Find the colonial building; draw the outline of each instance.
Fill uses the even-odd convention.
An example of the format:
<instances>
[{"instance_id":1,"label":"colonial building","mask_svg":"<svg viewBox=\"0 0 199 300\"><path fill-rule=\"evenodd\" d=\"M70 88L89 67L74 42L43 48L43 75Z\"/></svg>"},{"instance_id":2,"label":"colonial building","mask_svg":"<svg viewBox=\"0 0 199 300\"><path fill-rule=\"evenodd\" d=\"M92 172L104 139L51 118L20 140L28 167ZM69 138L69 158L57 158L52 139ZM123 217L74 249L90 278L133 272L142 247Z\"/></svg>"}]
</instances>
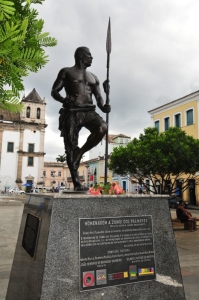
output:
<instances>
[{"instance_id":1,"label":"colonial building","mask_svg":"<svg viewBox=\"0 0 199 300\"><path fill-rule=\"evenodd\" d=\"M44 169L42 179L41 178L43 186L47 187L66 186L67 186L66 181L66 175L68 168L66 163L60 162L44 162Z\"/></svg>"},{"instance_id":2,"label":"colonial building","mask_svg":"<svg viewBox=\"0 0 199 300\"><path fill-rule=\"evenodd\" d=\"M100 157L100 156L97 158L91 159L85 162L87 171L86 178L86 185L89 187L93 186L96 184L104 184L105 163L105 161L104 156ZM112 172L108 170L107 175L107 182L111 182L112 180Z\"/></svg>"},{"instance_id":3,"label":"colonial building","mask_svg":"<svg viewBox=\"0 0 199 300\"><path fill-rule=\"evenodd\" d=\"M45 129L47 125L45 122L45 109L46 105L45 100L40 97L34 88L33 91L26 97L24 96L21 101L24 107L21 113L14 114L9 111L0 110L0 182L0 190L18 185L19 189L24 184L31 184L35 186L39 184L43 175L44 157L44 143Z\"/></svg>"},{"instance_id":4,"label":"colonial building","mask_svg":"<svg viewBox=\"0 0 199 300\"><path fill-rule=\"evenodd\" d=\"M126 145L130 142L131 138L131 137L121 134L115 135L109 134L108 139L108 154L109 154L113 151L114 147L117 147L121 145L125 146ZM96 147L92 148L89 152L89 159L94 159L99 157L103 157L105 155L105 151L106 135L102 140Z\"/></svg>"},{"instance_id":5,"label":"colonial building","mask_svg":"<svg viewBox=\"0 0 199 300\"><path fill-rule=\"evenodd\" d=\"M152 121L152 126L155 126L159 132L164 132L170 127L174 126L179 127L187 133L187 134L192 136L197 139L199 138L199 91L195 91L197 92L192 93L181 98L175 100L153 109L149 111ZM194 205L197 204L199 205L199 188L196 184L198 183L192 178L189 183L189 188L181 195L184 200L189 201L189 203ZM181 192L184 179L183 181L183 176L177 180L177 186Z\"/></svg>"}]
</instances>

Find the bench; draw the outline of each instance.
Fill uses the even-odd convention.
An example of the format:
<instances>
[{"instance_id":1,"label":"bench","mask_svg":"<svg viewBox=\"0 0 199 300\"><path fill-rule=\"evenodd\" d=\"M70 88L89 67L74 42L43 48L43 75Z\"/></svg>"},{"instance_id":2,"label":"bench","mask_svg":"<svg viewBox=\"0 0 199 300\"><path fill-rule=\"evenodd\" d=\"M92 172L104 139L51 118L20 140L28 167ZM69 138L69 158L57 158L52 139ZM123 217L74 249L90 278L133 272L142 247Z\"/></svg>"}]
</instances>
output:
<instances>
[{"instance_id":1,"label":"bench","mask_svg":"<svg viewBox=\"0 0 199 300\"><path fill-rule=\"evenodd\" d=\"M188 221L183 222L185 223L181 223L181 221L180 220L176 218L173 218L171 219L172 223L185 224L184 225L184 230L189 230ZM197 221L199 221L199 218L195 218L194 216L194 224L193 229L196 230L197 225Z\"/></svg>"}]
</instances>

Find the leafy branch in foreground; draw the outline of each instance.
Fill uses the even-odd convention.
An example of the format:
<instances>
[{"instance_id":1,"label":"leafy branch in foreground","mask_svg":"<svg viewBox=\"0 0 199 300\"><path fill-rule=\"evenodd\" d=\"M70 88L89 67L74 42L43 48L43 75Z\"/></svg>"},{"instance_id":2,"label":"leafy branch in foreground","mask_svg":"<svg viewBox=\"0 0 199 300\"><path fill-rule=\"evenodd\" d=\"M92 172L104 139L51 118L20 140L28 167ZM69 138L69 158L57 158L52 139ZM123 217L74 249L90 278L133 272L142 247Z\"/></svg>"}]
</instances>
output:
<instances>
[{"instance_id":1,"label":"leafy branch in foreground","mask_svg":"<svg viewBox=\"0 0 199 300\"><path fill-rule=\"evenodd\" d=\"M20 93L24 90L23 81L23 77L28 76L30 72L38 72L38 70L45 66L48 61L48 56L45 54L44 47L50 47L54 46L58 43L55 38L50 37L48 32L42 32L44 24L43 20L38 18L38 11L30 6L33 4L41 4L46 0L20 0L14 1L4 0L0 0L0 109L8 109L14 112L21 110L22 106L19 99Z\"/></svg>"}]
</instances>

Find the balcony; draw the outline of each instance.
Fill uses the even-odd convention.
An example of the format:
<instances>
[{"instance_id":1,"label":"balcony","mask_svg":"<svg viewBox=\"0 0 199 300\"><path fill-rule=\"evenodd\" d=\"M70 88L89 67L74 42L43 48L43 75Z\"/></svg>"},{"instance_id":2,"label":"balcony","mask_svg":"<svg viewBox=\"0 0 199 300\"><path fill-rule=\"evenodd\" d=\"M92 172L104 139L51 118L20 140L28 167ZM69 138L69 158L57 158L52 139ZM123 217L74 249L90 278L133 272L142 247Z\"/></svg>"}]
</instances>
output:
<instances>
[{"instance_id":1,"label":"balcony","mask_svg":"<svg viewBox=\"0 0 199 300\"><path fill-rule=\"evenodd\" d=\"M85 181L85 176L83 175L84 176L79 176L79 180L81 181ZM67 177L67 182L72 182L72 177Z\"/></svg>"}]
</instances>

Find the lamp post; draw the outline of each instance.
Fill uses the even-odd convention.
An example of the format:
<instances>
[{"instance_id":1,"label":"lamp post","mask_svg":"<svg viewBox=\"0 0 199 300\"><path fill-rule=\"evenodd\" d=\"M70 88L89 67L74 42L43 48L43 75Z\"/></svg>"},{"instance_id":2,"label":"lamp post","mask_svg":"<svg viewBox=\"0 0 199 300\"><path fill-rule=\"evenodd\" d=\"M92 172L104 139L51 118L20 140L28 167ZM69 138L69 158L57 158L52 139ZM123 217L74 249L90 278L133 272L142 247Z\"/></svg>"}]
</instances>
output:
<instances>
[{"instance_id":1,"label":"lamp post","mask_svg":"<svg viewBox=\"0 0 199 300\"><path fill-rule=\"evenodd\" d=\"M86 165L87 171L87 179L86 182L88 188L89 186L89 174L88 173L89 165Z\"/></svg>"},{"instance_id":2,"label":"lamp post","mask_svg":"<svg viewBox=\"0 0 199 300\"><path fill-rule=\"evenodd\" d=\"M96 179L97 175L97 171L95 166L94 175L94 185L97 184L97 177Z\"/></svg>"},{"instance_id":3,"label":"lamp post","mask_svg":"<svg viewBox=\"0 0 199 300\"><path fill-rule=\"evenodd\" d=\"M45 187L45 178L47 177L43 176L40 178L43 178L42 186L42 190L43 192L43 188Z\"/></svg>"}]
</instances>

